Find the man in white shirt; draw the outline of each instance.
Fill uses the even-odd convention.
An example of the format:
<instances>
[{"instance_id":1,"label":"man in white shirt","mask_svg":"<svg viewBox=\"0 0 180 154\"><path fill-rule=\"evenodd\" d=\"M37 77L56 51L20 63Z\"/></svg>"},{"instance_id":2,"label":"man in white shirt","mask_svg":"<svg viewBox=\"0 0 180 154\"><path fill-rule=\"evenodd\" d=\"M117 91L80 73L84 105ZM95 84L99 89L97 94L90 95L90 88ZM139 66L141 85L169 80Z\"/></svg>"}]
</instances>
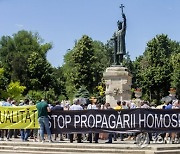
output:
<instances>
[{"instance_id":1,"label":"man in white shirt","mask_svg":"<svg viewBox=\"0 0 180 154\"><path fill-rule=\"evenodd\" d=\"M79 104L81 103L79 99L74 99L73 104L69 109L70 110L83 110L83 107ZM82 143L81 139L82 135L83 134L77 134L77 143ZM69 134L70 142L71 143L73 143L73 134Z\"/></svg>"},{"instance_id":2,"label":"man in white shirt","mask_svg":"<svg viewBox=\"0 0 180 154\"><path fill-rule=\"evenodd\" d=\"M74 99L72 107L71 105L69 110L83 110L82 105L81 107L80 103L79 99Z\"/></svg>"}]
</instances>

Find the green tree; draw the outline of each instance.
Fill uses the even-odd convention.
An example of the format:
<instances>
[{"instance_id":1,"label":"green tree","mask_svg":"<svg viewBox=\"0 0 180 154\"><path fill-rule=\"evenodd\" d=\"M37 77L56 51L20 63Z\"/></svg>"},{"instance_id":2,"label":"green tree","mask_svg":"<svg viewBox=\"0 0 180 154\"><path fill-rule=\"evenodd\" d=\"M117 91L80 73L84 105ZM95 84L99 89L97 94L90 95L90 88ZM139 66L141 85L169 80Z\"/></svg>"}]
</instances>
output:
<instances>
[{"instance_id":1,"label":"green tree","mask_svg":"<svg viewBox=\"0 0 180 154\"><path fill-rule=\"evenodd\" d=\"M19 100L20 97L22 97L22 94L26 88L25 86L21 86L20 83L21 82L11 82L8 87L7 90L8 95L13 98Z\"/></svg>"},{"instance_id":2,"label":"green tree","mask_svg":"<svg viewBox=\"0 0 180 154\"><path fill-rule=\"evenodd\" d=\"M76 94L75 95L76 98L81 98L79 97L84 98L89 98L89 92L85 86L81 86L78 90Z\"/></svg>"},{"instance_id":3,"label":"green tree","mask_svg":"<svg viewBox=\"0 0 180 154\"><path fill-rule=\"evenodd\" d=\"M53 70L51 66L47 60L38 53L34 52L30 55L30 56L27 61L28 73L28 77L30 82L29 83L29 89L38 90L44 90L45 86L48 90L49 88L53 88L52 86L53 74Z\"/></svg>"},{"instance_id":4,"label":"green tree","mask_svg":"<svg viewBox=\"0 0 180 154\"><path fill-rule=\"evenodd\" d=\"M27 60L22 53L16 53L14 56L13 60L11 62L11 66L10 66L12 71L11 72L11 80L14 81L19 81L24 85L28 85L26 84L28 77L27 70L28 72L27 64Z\"/></svg>"},{"instance_id":5,"label":"green tree","mask_svg":"<svg viewBox=\"0 0 180 154\"><path fill-rule=\"evenodd\" d=\"M164 96L168 94L168 91L170 87L171 75L172 66L170 64L170 57L173 52L173 48L171 48L171 40L166 36L168 35L161 34L163 35L158 35L150 41L147 43L147 47L143 55L143 56L136 60L134 67L135 66L137 70L138 69L136 72L136 84L143 89L143 94L150 100L154 99L159 100Z\"/></svg>"},{"instance_id":6,"label":"green tree","mask_svg":"<svg viewBox=\"0 0 180 154\"><path fill-rule=\"evenodd\" d=\"M46 54L48 50L52 48L52 45L49 43L42 44L43 42L38 33L34 33L23 30L16 33L11 37L12 36L2 36L1 40L0 41L0 60L4 69L5 69L6 74L6 78L7 76L9 82L12 81L20 81L21 84L26 86L27 88L27 92L29 89L29 79L28 64L28 60L32 53L38 53L45 61L46 59ZM38 81L31 81L35 83Z\"/></svg>"},{"instance_id":7,"label":"green tree","mask_svg":"<svg viewBox=\"0 0 180 154\"><path fill-rule=\"evenodd\" d=\"M66 80L64 76L63 69L62 67L57 67L59 68L53 68L53 76L54 76L53 80L54 78L53 82L53 86L55 93L57 96L61 95L61 98L66 99L67 99L66 88L65 84Z\"/></svg>"},{"instance_id":8,"label":"green tree","mask_svg":"<svg viewBox=\"0 0 180 154\"><path fill-rule=\"evenodd\" d=\"M113 64L114 62L114 42L111 38L110 41L109 39L105 45L106 55L108 57L108 61L105 62L107 62L109 66Z\"/></svg>"},{"instance_id":9,"label":"green tree","mask_svg":"<svg viewBox=\"0 0 180 154\"><path fill-rule=\"evenodd\" d=\"M171 87L175 88L177 93L178 98L180 98L180 52L178 53L173 54L171 58L171 62L173 69L172 68L173 72L171 78Z\"/></svg>"},{"instance_id":10,"label":"green tree","mask_svg":"<svg viewBox=\"0 0 180 154\"><path fill-rule=\"evenodd\" d=\"M45 97L49 103L54 104L54 101L59 99L56 97L56 96L53 88L51 88L47 91L45 91Z\"/></svg>"},{"instance_id":11,"label":"green tree","mask_svg":"<svg viewBox=\"0 0 180 154\"><path fill-rule=\"evenodd\" d=\"M93 42L91 38L85 35L84 35L77 43L75 47L74 46L74 51L72 55L72 61L74 62L76 73L71 77L73 77L73 81L75 85L76 89L80 88L82 85L87 86L88 91L92 92L93 82L94 71L92 67L92 65L95 59L94 54L93 46Z\"/></svg>"},{"instance_id":12,"label":"green tree","mask_svg":"<svg viewBox=\"0 0 180 154\"><path fill-rule=\"evenodd\" d=\"M5 89L7 84L8 84L8 80L5 76L5 72L4 68L0 68L0 90Z\"/></svg>"},{"instance_id":13,"label":"green tree","mask_svg":"<svg viewBox=\"0 0 180 154\"><path fill-rule=\"evenodd\" d=\"M107 67L109 67L111 64L111 58L108 53L110 49L108 51L108 47L101 42L99 41L93 41L94 55L95 59L94 57L94 62L92 63L92 67L94 72L94 76L93 83L94 83L93 88L93 92L96 92L96 86L100 84L98 83L101 83L103 76L103 74Z\"/></svg>"},{"instance_id":14,"label":"green tree","mask_svg":"<svg viewBox=\"0 0 180 154\"><path fill-rule=\"evenodd\" d=\"M73 78L72 77L75 72L76 74L76 70L74 66L74 62L72 60L72 56L73 50L68 50L64 57L64 65L62 67L62 71L64 76L66 80L65 81L65 88L67 95L67 96L69 99L73 99L74 95L76 92L76 90Z\"/></svg>"},{"instance_id":15,"label":"green tree","mask_svg":"<svg viewBox=\"0 0 180 154\"><path fill-rule=\"evenodd\" d=\"M28 98L34 102L38 102L42 100L44 97L44 91L43 91L29 90L26 96L26 98Z\"/></svg>"},{"instance_id":16,"label":"green tree","mask_svg":"<svg viewBox=\"0 0 180 154\"><path fill-rule=\"evenodd\" d=\"M94 78L94 70L92 66L93 62L95 61L93 45L93 42L91 38L85 35L76 43L76 44L73 50L69 51L65 57L64 74L67 79L67 81L66 83L70 85L67 85L67 92L70 92L71 97L74 95L78 88L79 89L83 85L87 87L88 91L92 92L94 83L93 84Z\"/></svg>"},{"instance_id":17,"label":"green tree","mask_svg":"<svg viewBox=\"0 0 180 154\"><path fill-rule=\"evenodd\" d=\"M132 73L134 68L133 65L133 63L130 58L129 52L128 51L124 57L123 62L123 66L128 68L128 70Z\"/></svg>"},{"instance_id":18,"label":"green tree","mask_svg":"<svg viewBox=\"0 0 180 154\"><path fill-rule=\"evenodd\" d=\"M103 79L96 88L97 89L97 93L96 93L95 97L98 98L98 103L103 104L106 102L105 99L105 89L106 89L105 85L105 81Z\"/></svg>"},{"instance_id":19,"label":"green tree","mask_svg":"<svg viewBox=\"0 0 180 154\"><path fill-rule=\"evenodd\" d=\"M6 91L6 87L8 84L8 80L5 75L5 71L4 68L0 68L0 94L2 99L6 99L8 96L7 92Z\"/></svg>"},{"instance_id":20,"label":"green tree","mask_svg":"<svg viewBox=\"0 0 180 154\"><path fill-rule=\"evenodd\" d=\"M96 93L96 86L100 83L102 79L103 73L108 66L110 66L110 57L108 51L109 48L101 42L99 41L94 41L89 37L85 35L82 38L76 42L75 47L71 50L68 51L64 58L65 63L62 68L63 70L64 75L66 79L66 89L68 97L72 98L77 91L81 86L86 86L91 96L95 91Z\"/></svg>"}]
</instances>

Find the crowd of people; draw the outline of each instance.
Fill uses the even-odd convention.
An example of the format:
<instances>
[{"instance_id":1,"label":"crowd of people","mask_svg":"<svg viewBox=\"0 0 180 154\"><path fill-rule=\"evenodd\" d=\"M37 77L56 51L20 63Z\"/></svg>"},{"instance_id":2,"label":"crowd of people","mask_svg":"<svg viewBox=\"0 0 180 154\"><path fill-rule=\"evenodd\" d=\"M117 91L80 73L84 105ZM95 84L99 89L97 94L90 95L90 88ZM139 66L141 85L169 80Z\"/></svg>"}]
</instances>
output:
<instances>
[{"instance_id":1,"label":"crowd of people","mask_svg":"<svg viewBox=\"0 0 180 154\"><path fill-rule=\"evenodd\" d=\"M49 127L49 123L48 112L54 111L73 110L98 110L96 109L105 110L116 110L127 109L142 108L175 109L180 109L180 101L176 99L177 100L164 101L162 105L158 106L157 107L153 104L150 105L147 101L141 101L140 105L136 105L134 102L130 101L129 102L123 101L117 101L117 105L113 108L111 107L110 103L100 104L98 103L96 98L92 97L89 104L83 104L81 103L81 99L74 99L72 104L71 106L69 102L62 102L56 101L55 100L54 105L50 104L48 104L46 100L42 100L37 103L36 104L31 101L28 99L22 100L18 103L10 98L9 98L5 101L0 101L0 106L19 106L36 105L36 107L38 111L38 121L40 128L38 129L0 129L0 139L1 141L6 139L7 141L11 141L12 137L17 138L21 138L22 141L25 142L29 141L31 139L36 142L40 142L44 143L46 138L46 141L50 142L50 143L59 138L60 141L62 141L66 138L70 140L70 143L73 143L74 140L77 140L77 143L81 143L84 141L84 137L86 138L87 142L92 143L92 142L97 143L99 139L106 139L105 143L111 143L119 138L121 142L122 141L131 139L135 139L137 135L137 133L128 134L106 133L93 133L83 134L79 133L73 134L74 133L66 134L51 134L50 128ZM169 137L171 139L171 143L175 143L175 139L179 137L179 133L164 133L162 136L165 144L166 143ZM152 140L152 135L154 134L149 133L150 140ZM48 135L45 135L45 131L46 133Z\"/></svg>"}]
</instances>

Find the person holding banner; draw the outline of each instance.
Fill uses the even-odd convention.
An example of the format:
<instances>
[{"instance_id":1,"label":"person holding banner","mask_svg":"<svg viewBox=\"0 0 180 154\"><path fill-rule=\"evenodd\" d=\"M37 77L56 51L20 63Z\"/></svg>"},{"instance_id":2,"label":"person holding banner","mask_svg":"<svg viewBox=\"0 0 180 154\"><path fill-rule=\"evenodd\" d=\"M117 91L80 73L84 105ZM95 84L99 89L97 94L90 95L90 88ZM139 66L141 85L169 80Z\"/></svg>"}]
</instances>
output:
<instances>
[{"instance_id":1,"label":"person holding banner","mask_svg":"<svg viewBox=\"0 0 180 154\"><path fill-rule=\"evenodd\" d=\"M51 110L46 101L42 100L42 101L36 104L36 107L38 111L38 122L40 126L40 137L43 144L45 142L44 135L44 130L46 130L48 137L49 143L52 143L51 132L49 127L49 123L48 112L51 112Z\"/></svg>"},{"instance_id":2,"label":"person holding banner","mask_svg":"<svg viewBox=\"0 0 180 154\"><path fill-rule=\"evenodd\" d=\"M10 129L1 129L0 134L0 140L3 141L4 139L5 133L6 135L6 141L12 141L10 139L11 133L12 135L12 130ZM8 97L7 101L3 101L1 104L1 106L6 106L7 107L12 106L11 103L11 99L12 98Z\"/></svg>"},{"instance_id":3,"label":"person holding banner","mask_svg":"<svg viewBox=\"0 0 180 154\"><path fill-rule=\"evenodd\" d=\"M112 143L112 141L113 133L109 133L108 136L108 141L104 142L107 143ZM107 110L113 110L113 109L110 105L110 103L105 103L105 106Z\"/></svg>"},{"instance_id":4,"label":"person holding banner","mask_svg":"<svg viewBox=\"0 0 180 154\"><path fill-rule=\"evenodd\" d=\"M97 104L97 99L94 97L93 97L89 100L91 101L91 105L90 103L87 108L88 110L95 109L97 110L98 109L97 106L96 102ZM98 143L99 135L99 133L94 133L94 139L95 143ZM92 139L93 133L89 133L88 135L88 139L90 143L92 143Z\"/></svg>"},{"instance_id":5,"label":"person holding banner","mask_svg":"<svg viewBox=\"0 0 180 154\"><path fill-rule=\"evenodd\" d=\"M81 103L79 99L77 99L77 98L73 100L73 104L70 108L69 110L83 110L82 106L79 104ZM78 132L77 137L77 143L82 143L81 138L82 138L82 134L79 134ZM73 140L74 134L69 134L70 142L71 143L73 143Z\"/></svg>"},{"instance_id":6,"label":"person holding banner","mask_svg":"<svg viewBox=\"0 0 180 154\"><path fill-rule=\"evenodd\" d=\"M180 109L180 101L178 100L174 100L172 105L172 109ZM175 140L176 136L178 139L180 134L178 133L172 132L171 136L172 144L175 144Z\"/></svg>"},{"instance_id":7,"label":"person holding banner","mask_svg":"<svg viewBox=\"0 0 180 154\"><path fill-rule=\"evenodd\" d=\"M172 140L172 144L174 144L175 134L171 133L166 133L164 140L165 144L167 144L168 137L170 137ZM172 103L172 99L167 100L165 101L166 105L164 109L169 110L170 108L171 110L173 106ZM172 137L173 135L173 139Z\"/></svg>"},{"instance_id":8,"label":"person holding banner","mask_svg":"<svg viewBox=\"0 0 180 154\"><path fill-rule=\"evenodd\" d=\"M21 129L20 132L22 141L24 142L29 141L28 138L30 133L30 129ZM24 104L21 106L25 106L29 105L29 99L25 99Z\"/></svg>"},{"instance_id":9,"label":"person holding banner","mask_svg":"<svg viewBox=\"0 0 180 154\"><path fill-rule=\"evenodd\" d=\"M118 102L117 100L117 104L114 108L114 110L118 111L122 109L121 103L120 99Z\"/></svg>"},{"instance_id":10,"label":"person holding banner","mask_svg":"<svg viewBox=\"0 0 180 154\"><path fill-rule=\"evenodd\" d=\"M122 109L121 102L119 99L117 102L117 104L114 108L114 110L118 111ZM118 135L117 133L114 133L114 141L117 141ZM122 142L123 140L123 134L120 134L120 138Z\"/></svg>"},{"instance_id":11,"label":"person holding banner","mask_svg":"<svg viewBox=\"0 0 180 154\"><path fill-rule=\"evenodd\" d=\"M56 101L55 104L56 105L52 107L51 110L52 111L63 111L65 109L60 105L62 104L58 101ZM62 132L60 135L60 141L63 141ZM56 140L58 136L58 134L55 134L54 140Z\"/></svg>"}]
</instances>

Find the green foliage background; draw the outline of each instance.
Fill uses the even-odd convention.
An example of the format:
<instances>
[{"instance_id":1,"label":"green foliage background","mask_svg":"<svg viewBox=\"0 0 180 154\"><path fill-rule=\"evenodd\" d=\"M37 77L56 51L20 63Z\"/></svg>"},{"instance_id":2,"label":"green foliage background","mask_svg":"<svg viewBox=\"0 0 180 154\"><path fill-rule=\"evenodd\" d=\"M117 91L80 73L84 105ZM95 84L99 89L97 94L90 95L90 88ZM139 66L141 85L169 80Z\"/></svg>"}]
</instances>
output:
<instances>
[{"instance_id":1,"label":"green foliage background","mask_svg":"<svg viewBox=\"0 0 180 154\"><path fill-rule=\"evenodd\" d=\"M61 67L55 68L49 63L46 57L48 50L52 48L52 43L45 43L38 33L34 33L22 30L10 36L2 36L0 40L0 90L1 98L5 99L10 96L17 100L27 97L35 101L45 98L53 103L56 100L70 99L71 100L75 97L79 96L88 97L95 96L99 98L100 102L104 102L105 94L105 88L103 78L103 73L105 69L113 64L113 43L110 38L105 44L99 41L93 39L87 35L83 35L80 39L76 41L73 48L68 50L67 51L64 57L64 63ZM176 41L172 41L166 34L161 34L156 36L149 41L143 55L136 58L136 60L132 61L128 51L122 64L129 69L133 76L132 82L133 80L132 88L142 88L143 95L143 99L156 102L158 104L161 98L167 95L170 88L172 87L176 89L178 98L180 97L180 44Z\"/></svg>"}]
</instances>

